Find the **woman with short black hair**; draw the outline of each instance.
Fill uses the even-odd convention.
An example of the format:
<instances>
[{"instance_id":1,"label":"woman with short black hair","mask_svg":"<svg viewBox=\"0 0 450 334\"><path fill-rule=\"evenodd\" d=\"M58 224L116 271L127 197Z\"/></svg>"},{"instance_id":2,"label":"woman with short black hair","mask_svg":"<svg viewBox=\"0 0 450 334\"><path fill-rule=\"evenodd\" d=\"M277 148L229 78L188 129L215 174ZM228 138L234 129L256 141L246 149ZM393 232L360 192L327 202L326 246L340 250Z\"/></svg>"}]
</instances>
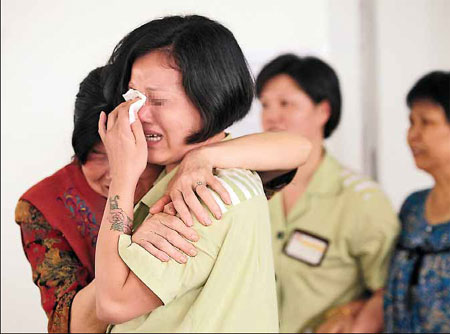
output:
<instances>
[{"instance_id":1,"label":"woman with short black hair","mask_svg":"<svg viewBox=\"0 0 450 334\"><path fill-rule=\"evenodd\" d=\"M341 95L338 77L332 67L320 59L312 56L306 57L299 57L293 54L285 54L276 58L264 66L260 73L258 74L256 82L256 94L259 99L266 84L273 78L283 74L288 75L308 96L316 105L324 101L329 104L329 116L324 126L323 137L326 139L330 137L339 124L341 116Z\"/></svg>"},{"instance_id":2,"label":"woman with short black hair","mask_svg":"<svg viewBox=\"0 0 450 334\"><path fill-rule=\"evenodd\" d=\"M174 16L152 21L152 23L131 32L121 40L110 58L111 72L106 81L105 86L106 98L112 105L117 105L122 102L122 95L129 87L131 67L136 59L148 53L148 50L158 49L167 53L171 61L168 65L178 69L182 75L182 85L188 97L197 108L202 119L202 129L188 138L188 143L195 143L203 141L217 134L245 116L250 108L254 96L253 89L253 80L239 46L229 30L213 21L205 21L204 17L194 15L185 17ZM233 99L225 99L226 94L233 95ZM191 48L194 41L196 48ZM204 31L209 31L208 36ZM233 71L227 70L233 67Z\"/></svg>"},{"instance_id":3,"label":"woman with short black hair","mask_svg":"<svg viewBox=\"0 0 450 334\"><path fill-rule=\"evenodd\" d=\"M407 139L417 167L431 175L436 183L432 188L415 192L408 196L401 208L400 217L402 228L390 268L387 289L385 297L385 331L391 333L450 333L450 71L435 71L427 74L418 80L407 94L406 102L411 111L409 116L410 124Z\"/></svg>"},{"instance_id":4,"label":"woman with short black hair","mask_svg":"<svg viewBox=\"0 0 450 334\"><path fill-rule=\"evenodd\" d=\"M262 123L265 131L287 131L305 136L313 144L308 162L299 169L293 181L269 201L279 309L281 332L376 332L382 329L382 297L389 261L399 226L395 213L387 197L375 182L346 168L325 149L325 139L330 137L337 127L341 116L341 96L338 78L332 67L322 60L312 56L302 57L287 53L276 58L264 66L256 79L257 95L262 107ZM366 290L370 297L366 298Z\"/></svg>"},{"instance_id":5,"label":"woman with short black hair","mask_svg":"<svg viewBox=\"0 0 450 334\"><path fill-rule=\"evenodd\" d=\"M164 194L182 159L194 149L201 150L208 144L213 145L227 139L224 130L248 113L253 97L252 79L244 56L232 33L219 23L200 16L174 16L151 21L134 30L121 41L111 57L111 71L107 81L107 98L114 102L120 101L120 95L130 88L137 90L147 96L147 101L141 109L135 122L129 125L128 108L135 100L120 104L111 114L100 116L99 131L106 148L111 165L112 178L107 205L100 229L96 256L97 312L100 318L114 324L111 331L124 332L148 331L165 332L235 332L240 331L277 332L278 328L273 262L270 247L270 232L267 205L261 181L255 173L242 169L218 169L215 180L224 186L230 194L231 203L226 204L202 181L189 185L200 197L215 197L221 210L221 221L206 227L195 221L193 228L201 237L197 244L198 254L183 264L172 261L163 263L144 250L151 245L142 246L132 241L131 231L144 221L149 209ZM133 197L137 178L147 162L164 165L165 169L152 189L143 198L133 213ZM146 218L149 222L161 219L165 215L160 213ZM303 148L297 154L305 159L308 151Z\"/></svg>"}]
</instances>

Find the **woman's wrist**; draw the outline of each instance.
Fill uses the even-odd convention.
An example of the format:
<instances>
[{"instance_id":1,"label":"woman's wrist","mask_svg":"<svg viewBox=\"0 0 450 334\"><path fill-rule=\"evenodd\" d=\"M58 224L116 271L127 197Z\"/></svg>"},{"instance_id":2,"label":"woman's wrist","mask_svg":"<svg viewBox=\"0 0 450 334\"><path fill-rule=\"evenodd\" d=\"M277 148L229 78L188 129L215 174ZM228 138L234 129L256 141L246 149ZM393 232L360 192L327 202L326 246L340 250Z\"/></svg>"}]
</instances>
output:
<instances>
[{"instance_id":1,"label":"woman's wrist","mask_svg":"<svg viewBox=\"0 0 450 334\"><path fill-rule=\"evenodd\" d=\"M118 196L123 199L127 198L131 198L134 199L135 190L137 185L137 181L136 183L126 180L114 180L114 178L110 185L108 195L109 198L114 198L112 197Z\"/></svg>"},{"instance_id":2,"label":"woman's wrist","mask_svg":"<svg viewBox=\"0 0 450 334\"><path fill-rule=\"evenodd\" d=\"M214 168L215 161L217 161L214 148L212 145L207 145L195 149L188 152L185 158L187 158L197 162L201 161L203 166Z\"/></svg>"},{"instance_id":3,"label":"woman's wrist","mask_svg":"<svg viewBox=\"0 0 450 334\"><path fill-rule=\"evenodd\" d=\"M128 192L132 190L133 194L137 186L139 179L139 178L134 177L127 175L122 175L118 174L120 175L114 175L112 176L112 180L109 187L109 188L111 192L111 189Z\"/></svg>"}]
</instances>

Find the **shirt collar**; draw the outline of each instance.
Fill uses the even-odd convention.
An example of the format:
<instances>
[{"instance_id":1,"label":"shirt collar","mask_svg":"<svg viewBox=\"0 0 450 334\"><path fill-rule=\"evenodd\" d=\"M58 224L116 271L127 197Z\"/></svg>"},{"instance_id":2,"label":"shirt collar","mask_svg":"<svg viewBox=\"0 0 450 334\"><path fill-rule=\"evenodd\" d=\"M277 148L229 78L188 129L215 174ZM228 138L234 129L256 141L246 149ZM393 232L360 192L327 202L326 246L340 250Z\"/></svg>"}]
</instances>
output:
<instances>
[{"instance_id":1,"label":"shirt collar","mask_svg":"<svg viewBox=\"0 0 450 334\"><path fill-rule=\"evenodd\" d=\"M175 174L178 169L178 166L168 173L164 169L160 174L154 183L152 187L142 198L139 202L150 208L162 195L160 194L164 193L170 181Z\"/></svg>"},{"instance_id":2,"label":"shirt collar","mask_svg":"<svg viewBox=\"0 0 450 334\"><path fill-rule=\"evenodd\" d=\"M336 194L341 191L342 185L340 181L341 177L341 171L342 169L338 161L333 157L326 151L325 152L323 159L318 168L314 174L312 179L309 185L308 184L307 192L312 194L327 195L332 195Z\"/></svg>"}]
</instances>

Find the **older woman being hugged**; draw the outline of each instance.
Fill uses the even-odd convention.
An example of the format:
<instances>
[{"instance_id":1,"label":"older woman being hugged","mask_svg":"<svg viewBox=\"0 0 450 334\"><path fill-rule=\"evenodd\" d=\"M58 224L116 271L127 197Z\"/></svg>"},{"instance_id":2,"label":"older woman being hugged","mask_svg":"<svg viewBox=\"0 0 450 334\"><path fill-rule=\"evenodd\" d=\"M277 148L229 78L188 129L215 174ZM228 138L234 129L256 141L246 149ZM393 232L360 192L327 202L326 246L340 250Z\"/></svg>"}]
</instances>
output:
<instances>
[{"instance_id":1,"label":"older woman being hugged","mask_svg":"<svg viewBox=\"0 0 450 334\"><path fill-rule=\"evenodd\" d=\"M68 332L77 331L104 332L108 324L98 319L95 314L95 252L96 242L111 179L108 159L103 145L98 134L98 118L102 110L107 111L112 110L103 97L102 72L104 68L100 67L90 72L82 82L75 101L74 124L72 143L75 154L73 161L53 174L32 187L22 195L16 207L15 218L20 227L24 251L32 268L33 280L40 290L42 306L48 316L48 332ZM148 164L143 171L137 184L134 201L138 201L150 187L160 171L160 167Z\"/></svg>"}]
</instances>

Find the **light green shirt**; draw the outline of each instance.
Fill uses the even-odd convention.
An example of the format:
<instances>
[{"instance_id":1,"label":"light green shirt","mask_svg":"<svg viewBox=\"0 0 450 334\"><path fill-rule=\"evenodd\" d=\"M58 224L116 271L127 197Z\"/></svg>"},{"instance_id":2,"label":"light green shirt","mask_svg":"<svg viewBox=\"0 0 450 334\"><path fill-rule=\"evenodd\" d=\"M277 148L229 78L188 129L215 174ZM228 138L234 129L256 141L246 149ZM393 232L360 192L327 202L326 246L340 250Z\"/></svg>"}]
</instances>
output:
<instances>
[{"instance_id":1,"label":"light green shirt","mask_svg":"<svg viewBox=\"0 0 450 334\"><path fill-rule=\"evenodd\" d=\"M113 332L278 332L277 304L268 207L260 179L258 175L247 170L237 169L218 170L217 177L230 194L233 205L226 206L215 193L211 191L224 213L221 221L215 221L211 214L212 226L205 227L196 221L194 227L201 239L195 244L198 250L198 255L188 260L187 264L183 265L171 260L167 263L161 262L137 244L131 242L130 236L122 235L119 241L119 254L132 271L161 299L164 305L147 314L125 323L112 327ZM139 224L152 204L162 196L175 171L173 170L159 181L142 200L140 207L135 212L135 220Z\"/></svg>"},{"instance_id":2,"label":"light green shirt","mask_svg":"<svg viewBox=\"0 0 450 334\"><path fill-rule=\"evenodd\" d=\"M372 291L384 287L391 253L399 228L397 217L387 198L376 183L343 167L327 153L304 194L299 198L287 216L284 214L282 193L277 193L269 203L271 217L280 324L280 332L301 332L314 330L324 319L324 313L333 307L360 298L366 288Z\"/></svg>"}]
</instances>

